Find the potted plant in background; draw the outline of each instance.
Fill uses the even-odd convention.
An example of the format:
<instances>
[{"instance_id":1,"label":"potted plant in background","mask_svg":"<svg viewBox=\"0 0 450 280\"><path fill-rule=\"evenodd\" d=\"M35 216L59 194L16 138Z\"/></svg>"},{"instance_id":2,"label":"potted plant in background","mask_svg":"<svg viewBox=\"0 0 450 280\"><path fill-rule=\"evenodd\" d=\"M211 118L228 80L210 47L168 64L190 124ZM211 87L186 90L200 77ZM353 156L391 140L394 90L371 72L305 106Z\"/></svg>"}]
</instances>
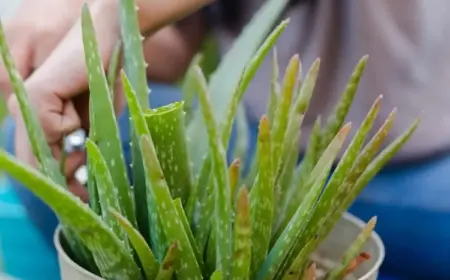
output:
<instances>
[{"instance_id":1,"label":"potted plant in background","mask_svg":"<svg viewBox=\"0 0 450 280\"><path fill-rule=\"evenodd\" d=\"M282 22L266 37L286 5L286 0L269 0L254 17L208 81L195 61L188 71L184 84L185 100L158 108L148 108L146 80L142 79L145 69L134 1L125 0L121 2L123 49L125 65L121 77L132 122L133 188L127 183L125 169L108 80L105 73L96 70L102 68L88 7L82 11L83 38L90 85L90 109L91 125L87 142L89 205L84 204L67 190L59 165L52 157L30 105L21 79L16 73L2 32L0 32L0 50L19 101L34 152L42 168L38 171L16 161L5 152L0 152L0 167L31 190L53 209L60 219L61 225L55 234L55 244L58 249L62 279L68 280L79 279L185 279L325 279L375 279L384 255L383 244L373 231L377 218L371 219L366 225L354 217L344 213L361 190L405 143L418 125L418 120L393 142L378 152L395 118L395 109L371 139L365 143L380 107L381 97L376 100L343 154L338 158L352 125L343 123L356 93L357 86L367 61L366 56L358 63L331 117L323 125L318 117L304 157L297 166L301 124L313 92L320 65L319 59L314 62L305 77L301 79L299 58L294 56L287 67L282 83L278 85L278 64L274 54L274 71L267 115L260 120L257 150L247 175L241 171L242 162L236 159L228 166L225 155L236 114L241 110L240 101L257 69L287 25L288 20ZM197 93L200 107L184 106L184 102L192 104L192 92ZM237 122L246 121L238 117Z\"/></svg>"}]
</instances>

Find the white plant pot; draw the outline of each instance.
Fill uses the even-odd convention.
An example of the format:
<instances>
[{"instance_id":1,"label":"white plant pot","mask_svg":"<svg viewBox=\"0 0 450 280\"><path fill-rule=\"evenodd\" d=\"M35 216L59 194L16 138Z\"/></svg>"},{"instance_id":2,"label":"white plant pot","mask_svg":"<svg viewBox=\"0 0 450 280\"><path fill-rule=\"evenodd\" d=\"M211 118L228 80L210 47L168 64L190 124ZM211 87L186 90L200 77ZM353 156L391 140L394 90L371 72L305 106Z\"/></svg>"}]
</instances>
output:
<instances>
[{"instance_id":1,"label":"white plant pot","mask_svg":"<svg viewBox=\"0 0 450 280\"><path fill-rule=\"evenodd\" d=\"M324 269L328 269L338 262L339 262L344 252L349 246L364 226L364 222L349 213L345 213L326 240L321 244L316 253L312 256L313 260L317 262L319 270ZM378 234L373 233L371 237L366 243L363 250L371 255L371 259L365 262L351 275L346 278L346 280L376 280L377 278L379 269L384 259L385 253L384 246ZM103 279L87 271L74 262L70 258L65 252L60 241L61 227L58 227L54 236L54 242L57 250L62 280L101 280Z\"/></svg>"}]
</instances>

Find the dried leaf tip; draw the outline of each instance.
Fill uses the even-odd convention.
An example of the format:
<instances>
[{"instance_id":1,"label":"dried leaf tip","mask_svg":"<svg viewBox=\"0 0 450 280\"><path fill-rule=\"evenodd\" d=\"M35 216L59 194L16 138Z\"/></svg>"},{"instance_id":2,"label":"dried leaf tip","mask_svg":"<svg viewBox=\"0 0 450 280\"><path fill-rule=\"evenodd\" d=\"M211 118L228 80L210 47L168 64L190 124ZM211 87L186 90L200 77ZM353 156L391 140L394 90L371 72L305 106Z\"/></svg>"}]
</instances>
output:
<instances>
[{"instance_id":1,"label":"dried leaf tip","mask_svg":"<svg viewBox=\"0 0 450 280\"><path fill-rule=\"evenodd\" d=\"M240 189L238 194L237 203L237 209L245 210L249 209L249 201L247 188L244 184Z\"/></svg>"},{"instance_id":2,"label":"dried leaf tip","mask_svg":"<svg viewBox=\"0 0 450 280\"><path fill-rule=\"evenodd\" d=\"M360 60L358 64L364 63L364 66L366 64L369 58L369 55L367 54L363 56Z\"/></svg>"},{"instance_id":3,"label":"dried leaf tip","mask_svg":"<svg viewBox=\"0 0 450 280\"><path fill-rule=\"evenodd\" d=\"M377 216L375 216L371 218L367 223L366 227L370 232L373 231L376 225L377 221Z\"/></svg>"},{"instance_id":4,"label":"dried leaf tip","mask_svg":"<svg viewBox=\"0 0 450 280\"><path fill-rule=\"evenodd\" d=\"M241 159L237 158L233 160L230 166L231 169L238 169L240 166L241 161L239 160Z\"/></svg>"},{"instance_id":5,"label":"dried leaf tip","mask_svg":"<svg viewBox=\"0 0 450 280\"><path fill-rule=\"evenodd\" d=\"M380 94L376 99L374 103L374 106L379 107L380 107L381 103L383 99L383 94Z\"/></svg>"},{"instance_id":6,"label":"dried leaf tip","mask_svg":"<svg viewBox=\"0 0 450 280\"><path fill-rule=\"evenodd\" d=\"M259 128L259 132L258 137L259 141L266 141L269 139L270 135L270 128L269 121L266 115L263 115L260 120Z\"/></svg>"},{"instance_id":7,"label":"dried leaf tip","mask_svg":"<svg viewBox=\"0 0 450 280\"><path fill-rule=\"evenodd\" d=\"M350 132L351 126L351 122L348 122L350 123L346 123L340 130L339 129L338 136L343 138L347 137L348 133Z\"/></svg>"},{"instance_id":8,"label":"dried leaf tip","mask_svg":"<svg viewBox=\"0 0 450 280\"><path fill-rule=\"evenodd\" d=\"M290 23L291 19L289 18L287 18L281 22L280 25L283 26L288 25Z\"/></svg>"}]
</instances>

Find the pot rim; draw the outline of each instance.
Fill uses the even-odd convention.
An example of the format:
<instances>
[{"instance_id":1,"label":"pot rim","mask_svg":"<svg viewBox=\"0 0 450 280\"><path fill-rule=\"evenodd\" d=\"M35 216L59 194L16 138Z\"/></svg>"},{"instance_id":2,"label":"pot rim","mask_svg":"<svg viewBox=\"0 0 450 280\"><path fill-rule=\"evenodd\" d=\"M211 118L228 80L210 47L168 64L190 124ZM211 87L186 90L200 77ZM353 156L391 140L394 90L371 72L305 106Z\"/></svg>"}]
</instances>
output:
<instances>
[{"instance_id":1,"label":"pot rim","mask_svg":"<svg viewBox=\"0 0 450 280\"><path fill-rule=\"evenodd\" d=\"M53 239L56 249L60 258L73 267L79 273L96 280L104 280L104 279L88 271L72 260L67 254L61 244L60 239L60 234L62 231L62 226L58 225L57 229L55 231ZM379 250L378 258L373 266L362 276L357 280L367 280L378 272L385 257L385 247L380 237L376 231L372 231L371 237L375 243ZM345 219L359 228L364 228L365 224L362 220L352 214L348 212L344 212L341 219Z\"/></svg>"},{"instance_id":2,"label":"pot rim","mask_svg":"<svg viewBox=\"0 0 450 280\"><path fill-rule=\"evenodd\" d=\"M91 279L100 280L104 280L104 278L102 278L90 272L78 264L69 257L62 246L60 239L62 228L61 224L59 224L55 231L53 238L53 242L58 254L58 258L62 259L65 262L82 275L90 278ZM61 268L61 264L59 264L60 266Z\"/></svg>"},{"instance_id":3,"label":"pot rim","mask_svg":"<svg viewBox=\"0 0 450 280\"><path fill-rule=\"evenodd\" d=\"M372 231L371 237L375 243L376 246L378 247L379 251L378 257L371 269L367 271L364 275L357 279L360 280L367 280L378 272L385 258L385 248L384 243L383 243L381 238L376 231ZM344 212L342 218L352 223L361 229L365 227L366 223L362 220L354 215L348 212Z\"/></svg>"}]
</instances>

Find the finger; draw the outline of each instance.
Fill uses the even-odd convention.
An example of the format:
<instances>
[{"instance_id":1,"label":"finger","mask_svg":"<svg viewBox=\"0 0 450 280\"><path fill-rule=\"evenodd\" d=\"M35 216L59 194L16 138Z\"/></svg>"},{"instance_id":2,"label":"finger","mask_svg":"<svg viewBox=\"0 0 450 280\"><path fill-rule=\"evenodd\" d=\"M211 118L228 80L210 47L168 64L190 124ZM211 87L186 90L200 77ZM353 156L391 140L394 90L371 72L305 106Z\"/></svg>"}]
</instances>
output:
<instances>
[{"instance_id":1,"label":"finger","mask_svg":"<svg viewBox=\"0 0 450 280\"><path fill-rule=\"evenodd\" d=\"M31 57L32 53L31 52L31 48L28 41L21 40L15 44L10 49L12 58L16 68L22 79L27 79L32 72ZM10 78L4 65L3 60L0 64L0 90L8 94L12 91L12 86L10 82Z\"/></svg>"},{"instance_id":2,"label":"finger","mask_svg":"<svg viewBox=\"0 0 450 280\"><path fill-rule=\"evenodd\" d=\"M68 180L69 190L69 191L86 203L88 202L89 196L87 189L74 179L73 179L69 181Z\"/></svg>"},{"instance_id":3,"label":"finger","mask_svg":"<svg viewBox=\"0 0 450 280\"><path fill-rule=\"evenodd\" d=\"M86 164L86 153L83 151L77 151L68 155L66 159L65 166L65 172L66 176L69 180L75 178L75 174L78 169L82 166Z\"/></svg>"},{"instance_id":4,"label":"finger","mask_svg":"<svg viewBox=\"0 0 450 280\"><path fill-rule=\"evenodd\" d=\"M64 134L64 136L65 136L80 128L81 124L80 118L79 115L76 110L74 104L70 101L65 101L63 107L61 123L61 130Z\"/></svg>"}]
</instances>

